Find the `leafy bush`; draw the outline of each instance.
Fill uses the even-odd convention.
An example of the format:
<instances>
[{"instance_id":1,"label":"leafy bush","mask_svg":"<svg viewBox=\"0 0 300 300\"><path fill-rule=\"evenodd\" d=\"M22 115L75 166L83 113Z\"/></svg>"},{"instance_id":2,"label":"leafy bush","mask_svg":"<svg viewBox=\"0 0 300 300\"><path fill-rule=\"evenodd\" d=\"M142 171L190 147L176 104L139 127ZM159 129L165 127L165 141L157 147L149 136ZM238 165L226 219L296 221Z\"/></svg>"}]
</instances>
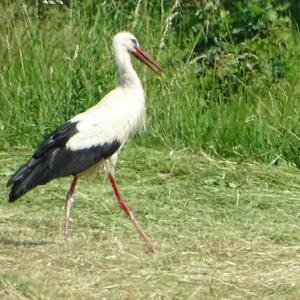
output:
<instances>
[{"instance_id":1,"label":"leafy bush","mask_svg":"<svg viewBox=\"0 0 300 300\"><path fill-rule=\"evenodd\" d=\"M262 1L258 0L254 1L238 0L240 1L207 1L202 5L198 7L195 5L193 10L191 4L186 4L180 22L180 30L185 32L189 30L196 38L196 42L192 54L185 59L200 64L196 71L199 76L211 75L216 79L211 81L211 89L217 89L218 93L226 97L231 92L237 90L241 79L245 84L249 84L258 77L263 76L275 81L285 76L288 66L283 52L286 47L284 39L274 39L275 31L279 28L288 28L290 25L288 14L290 3L274 0ZM189 18L185 17L189 14Z\"/></svg>"}]
</instances>

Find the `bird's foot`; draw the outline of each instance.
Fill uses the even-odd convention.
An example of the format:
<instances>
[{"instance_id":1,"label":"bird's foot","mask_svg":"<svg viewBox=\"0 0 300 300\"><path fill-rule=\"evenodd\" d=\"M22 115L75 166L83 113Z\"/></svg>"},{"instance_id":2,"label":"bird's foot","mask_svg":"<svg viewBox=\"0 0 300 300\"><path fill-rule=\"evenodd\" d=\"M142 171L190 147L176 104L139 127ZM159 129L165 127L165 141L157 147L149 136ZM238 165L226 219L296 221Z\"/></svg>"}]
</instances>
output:
<instances>
[{"instance_id":1,"label":"bird's foot","mask_svg":"<svg viewBox=\"0 0 300 300\"><path fill-rule=\"evenodd\" d=\"M155 253L159 250L159 246L155 243L154 243L149 240L149 241L146 242L146 245L149 251L153 253Z\"/></svg>"}]
</instances>

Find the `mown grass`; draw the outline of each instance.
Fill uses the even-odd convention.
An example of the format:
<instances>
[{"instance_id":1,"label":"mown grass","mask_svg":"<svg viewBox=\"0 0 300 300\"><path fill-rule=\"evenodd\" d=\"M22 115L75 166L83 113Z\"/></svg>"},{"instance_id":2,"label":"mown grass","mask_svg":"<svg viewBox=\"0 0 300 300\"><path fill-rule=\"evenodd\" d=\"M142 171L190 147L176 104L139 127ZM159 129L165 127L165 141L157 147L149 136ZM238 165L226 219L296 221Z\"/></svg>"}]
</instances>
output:
<instances>
[{"instance_id":1,"label":"mown grass","mask_svg":"<svg viewBox=\"0 0 300 300\"><path fill-rule=\"evenodd\" d=\"M209 299L298 299L300 292L300 260L299 235L300 184L299 171L294 167L281 162L277 167L257 164L217 160L202 153L194 154L187 150L175 151L166 150L160 151L131 145L123 152L117 176L122 191L143 227L161 249L153 255L147 251L131 224L120 210L115 200L110 186L101 173L91 177L80 179L74 205L72 230L69 244L65 245L63 240L64 198L70 179L60 179L32 191L13 205L6 203L7 193L1 188L0 227L0 258L1 264L0 299ZM4 186L8 174L28 156L28 151L15 149L12 153L1 152L0 164L1 168L0 185Z\"/></svg>"}]
</instances>

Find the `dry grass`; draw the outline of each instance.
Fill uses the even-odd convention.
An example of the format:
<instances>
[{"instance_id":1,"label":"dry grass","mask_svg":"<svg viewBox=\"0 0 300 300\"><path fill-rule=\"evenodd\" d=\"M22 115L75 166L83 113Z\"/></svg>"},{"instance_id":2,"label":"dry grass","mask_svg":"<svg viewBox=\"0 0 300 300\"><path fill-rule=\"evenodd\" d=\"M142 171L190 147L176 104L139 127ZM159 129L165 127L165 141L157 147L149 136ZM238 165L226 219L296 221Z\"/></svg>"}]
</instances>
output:
<instances>
[{"instance_id":1,"label":"dry grass","mask_svg":"<svg viewBox=\"0 0 300 300\"><path fill-rule=\"evenodd\" d=\"M24 159L25 150L17 150L13 153L0 153L1 204L0 209L0 298L7 299L300 299L300 238L299 234L300 188L299 170L280 162L277 167L256 164L221 161L184 151L172 153L131 146L124 151L117 176L124 194L141 224L161 248L155 255L149 254L130 223L120 211L114 199L108 182L99 175L80 180L76 195L71 237L68 245L64 244L62 233L64 195L70 179L57 180L46 186L35 189L13 205L6 203L7 194L4 186L10 171Z\"/></svg>"}]
</instances>

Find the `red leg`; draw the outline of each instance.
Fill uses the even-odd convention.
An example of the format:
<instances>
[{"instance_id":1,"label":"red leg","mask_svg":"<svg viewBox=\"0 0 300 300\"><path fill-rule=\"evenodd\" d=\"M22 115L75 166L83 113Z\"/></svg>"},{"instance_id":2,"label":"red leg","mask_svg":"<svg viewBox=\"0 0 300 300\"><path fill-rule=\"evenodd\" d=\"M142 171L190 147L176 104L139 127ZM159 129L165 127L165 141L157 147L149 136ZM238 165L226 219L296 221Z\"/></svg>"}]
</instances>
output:
<instances>
[{"instance_id":1,"label":"red leg","mask_svg":"<svg viewBox=\"0 0 300 300\"><path fill-rule=\"evenodd\" d=\"M64 230L65 240L67 241L69 234L69 230L71 218L71 209L74 201L73 196L73 195L78 178L77 176L74 176L73 181L72 179L71 185L66 197L66 215L65 226Z\"/></svg>"},{"instance_id":2,"label":"red leg","mask_svg":"<svg viewBox=\"0 0 300 300\"><path fill-rule=\"evenodd\" d=\"M117 186L115 179L111 173L109 173L108 176L109 179L113 188L115 195L120 206L125 212L133 224L144 241L145 241L146 245L151 252L155 252L155 247L151 241L145 233L140 225L135 218L121 194Z\"/></svg>"}]
</instances>

